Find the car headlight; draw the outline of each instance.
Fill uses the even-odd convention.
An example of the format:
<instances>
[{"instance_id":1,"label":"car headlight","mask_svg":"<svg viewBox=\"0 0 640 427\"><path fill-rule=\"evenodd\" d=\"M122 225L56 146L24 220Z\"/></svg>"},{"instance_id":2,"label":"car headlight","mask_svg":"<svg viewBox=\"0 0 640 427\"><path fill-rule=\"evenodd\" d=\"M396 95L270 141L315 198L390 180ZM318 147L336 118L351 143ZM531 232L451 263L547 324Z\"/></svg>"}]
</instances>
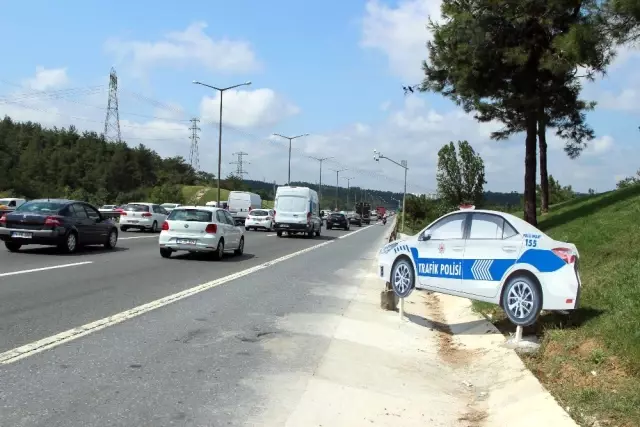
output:
<instances>
[{"instance_id":1,"label":"car headlight","mask_svg":"<svg viewBox=\"0 0 640 427\"><path fill-rule=\"evenodd\" d=\"M395 248L398 244L397 242L393 242L384 246L383 247L380 251L380 254L386 254L388 253Z\"/></svg>"}]
</instances>

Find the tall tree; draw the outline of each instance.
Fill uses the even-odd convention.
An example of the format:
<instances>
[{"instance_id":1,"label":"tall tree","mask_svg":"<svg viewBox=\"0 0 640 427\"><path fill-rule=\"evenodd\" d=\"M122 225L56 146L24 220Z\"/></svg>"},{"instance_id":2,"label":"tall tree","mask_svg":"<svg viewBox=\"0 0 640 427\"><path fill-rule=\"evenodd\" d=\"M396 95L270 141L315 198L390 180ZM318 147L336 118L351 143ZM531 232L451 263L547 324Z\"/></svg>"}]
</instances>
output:
<instances>
[{"instance_id":1,"label":"tall tree","mask_svg":"<svg viewBox=\"0 0 640 427\"><path fill-rule=\"evenodd\" d=\"M458 151L453 141L445 145L438 151L438 167L436 177L439 195L450 208L466 203L481 205L483 201L483 186L486 182L483 159L474 150L467 141L458 141Z\"/></svg>"},{"instance_id":2,"label":"tall tree","mask_svg":"<svg viewBox=\"0 0 640 427\"><path fill-rule=\"evenodd\" d=\"M542 101L542 91L554 78L573 72L580 66L590 70L603 71L610 60L610 41L597 33L598 27L594 14L590 12L597 0L521 0L517 2L505 0L443 0L442 6L443 24L429 23L434 36L428 44L429 60L423 63L425 77L420 90L438 92L452 99L468 112L475 111L476 118L482 121L498 120L513 129L520 128L525 131L524 218L531 224L537 225L536 210L537 134L539 117L546 107Z\"/></svg>"}]
</instances>

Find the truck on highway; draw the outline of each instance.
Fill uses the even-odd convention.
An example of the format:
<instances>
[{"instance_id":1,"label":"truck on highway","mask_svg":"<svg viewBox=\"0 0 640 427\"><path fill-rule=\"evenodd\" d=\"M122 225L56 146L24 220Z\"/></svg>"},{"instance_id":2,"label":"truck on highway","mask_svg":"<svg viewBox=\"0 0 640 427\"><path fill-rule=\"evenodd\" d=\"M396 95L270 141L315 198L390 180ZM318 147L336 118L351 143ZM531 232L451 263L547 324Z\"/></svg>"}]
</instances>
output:
<instances>
[{"instance_id":1,"label":"truck on highway","mask_svg":"<svg viewBox=\"0 0 640 427\"><path fill-rule=\"evenodd\" d=\"M355 210L358 215L360 215L362 222L366 224L370 224L371 220L370 213L371 207L369 203L359 202L356 205Z\"/></svg>"},{"instance_id":2,"label":"truck on highway","mask_svg":"<svg viewBox=\"0 0 640 427\"><path fill-rule=\"evenodd\" d=\"M383 218L386 212L386 208L382 206L378 206L377 208L376 206L376 210L378 218Z\"/></svg>"}]
</instances>

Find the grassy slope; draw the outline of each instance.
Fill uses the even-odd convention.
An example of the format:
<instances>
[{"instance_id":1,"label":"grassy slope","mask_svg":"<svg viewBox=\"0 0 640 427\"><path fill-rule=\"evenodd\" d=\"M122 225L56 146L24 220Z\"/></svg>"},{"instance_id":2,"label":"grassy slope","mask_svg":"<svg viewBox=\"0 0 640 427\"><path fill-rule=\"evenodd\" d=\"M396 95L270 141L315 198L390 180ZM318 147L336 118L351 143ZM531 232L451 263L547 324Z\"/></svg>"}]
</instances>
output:
<instances>
[{"instance_id":1,"label":"grassy slope","mask_svg":"<svg viewBox=\"0 0 640 427\"><path fill-rule=\"evenodd\" d=\"M581 256L581 275L583 286L580 308L568 316L548 313L542 315L534 330L542 339L542 348L538 355L525 358L525 362L566 409L568 406L573 417L583 425L588 425L590 417L611 422L605 425L640 426L640 244L640 185L630 188L578 199L557 206L547 215L540 218L539 228L556 239L576 243ZM506 323L500 310L485 304L473 303L477 309L491 315L502 330L514 329Z\"/></svg>"}]
</instances>

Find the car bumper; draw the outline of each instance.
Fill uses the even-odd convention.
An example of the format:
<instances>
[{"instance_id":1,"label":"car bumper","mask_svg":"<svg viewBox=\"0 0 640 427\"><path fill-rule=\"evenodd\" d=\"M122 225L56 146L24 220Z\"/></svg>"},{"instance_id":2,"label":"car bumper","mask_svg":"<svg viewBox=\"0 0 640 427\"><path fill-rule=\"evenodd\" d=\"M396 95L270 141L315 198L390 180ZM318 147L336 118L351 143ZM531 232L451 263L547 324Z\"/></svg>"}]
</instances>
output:
<instances>
[{"instance_id":1,"label":"car bumper","mask_svg":"<svg viewBox=\"0 0 640 427\"><path fill-rule=\"evenodd\" d=\"M348 223L346 222L339 223L337 222L327 222L327 227L338 227L343 228L348 226Z\"/></svg>"},{"instance_id":2,"label":"car bumper","mask_svg":"<svg viewBox=\"0 0 640 427\"><path fill-rule=\"evenodd\" d=\"M11 228L0 228L0 240L6 242L12 242L25 245L29 244L44 245L56 245L63 241L65 234L65 230L61 228L52 230L31 230ZM27 233L31 233L32 238L12 237L13 232Z\"/></svg>"},{"instance_id":3,"label":"car bumper","mask_svg":"<svg viewBox=\"0 0 640 427\"><path fill-rule=\"evenodd\" d=\"M377 277L381 280L386 283L390 282L391 269L392 265L389 261L385 259L380 258L378 259L377 272Z\"/></svg>"},{"instance_id":4,"label":"car bumper","mask_svg":"<svg viewBox=\"0 0 640 427\"><path fill-rule=\"evenodd\" d=\"M306 223L301 224L297 223L274 223L273 228L277 231L284 231L301 232L305 232L310 230L311 226Z\"/></svg>"},{"instance_id":5,"label":"car bumper","mask_svg":"<svg viewBox=\"0 0 640 427\"><path fill-rule=\"evenodd\" d=\"M267 228L271 228L272 224L271 221L267 220L262 221L256 220L246 220L244 223L245 227L250 227Z\"/></svg>"},{"instance_id":6,"label":"car bumper","mask_svg":"<svg viewBox=\"0 0 640 427\"><path fill-rule=\"evenodd\" d=\"M568 265L555 272L551 273L538 273L543 293L543 310L570 310L577 309L580 301L581 285L581 281L576 271L572 265Z\"/></svg>"},{"instance_id":7,"label":"car bumper","mask_svg":"<svg viewBox=\"0 0 640 427\"><path fill-rule=\"evenodd\" d=\"M120 217L119 224L120 226L131 227L147 228L151 228L153 224L154 220L152 219L141 218L133 219L125 217ZM162 224L155 223L159 226Z\"/></svg>"},{"instance_id":8,"label":"car bumper","mask_svg":"<svg viewBox=\"0 0 640 427\"><path fill-rule=\"evenodd\" d=\"M201 235L196 236L190 235L161 235L159 238L159 244L160 248L167 248L176 251L203 252L212 252L216 251L219 239L219 236L215 235L204 237ZM179 243L178 240L191 240L195 242L194 244Z\"/></svg>"}]
</instances>

